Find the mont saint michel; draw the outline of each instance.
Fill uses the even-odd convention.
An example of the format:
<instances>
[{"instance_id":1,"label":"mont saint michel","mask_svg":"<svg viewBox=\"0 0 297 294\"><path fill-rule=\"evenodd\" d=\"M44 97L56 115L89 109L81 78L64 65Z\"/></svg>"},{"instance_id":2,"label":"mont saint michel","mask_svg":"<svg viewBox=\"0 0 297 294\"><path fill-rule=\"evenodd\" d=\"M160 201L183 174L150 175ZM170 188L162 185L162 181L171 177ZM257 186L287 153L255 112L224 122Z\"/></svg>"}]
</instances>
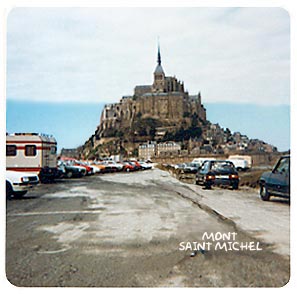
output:
<instances>
[{"instance_id":1,"label":"mont saint michel","mask_svg":"<svg viewBox=\"0 0 297 294\"><path fill-rule=\"evenodd\" d=\"M117 154L125 156L139 156L139 150L149 146L150 142L163 144L168 144L174 148L166 148L177 154L181 152L195 155L209 153L217 153L222 154L243 151L258 151L271 152L276 151L275 147L257 139L252 140L238 132L232 134L228 128L224 129L218 124L213 124L207 120L206 110L202 103L202 96L200 91L192 95L185 89L184 82L173 76L167 76L162 65L160 46L158 46L157 57L157 64L153 73L153 83L148 85L136 85L133 95L123 96L119 102L105 105L101 114L100 123L94 133L81 148L83 155L88 158Z\"/></svg>"}]
</instances>

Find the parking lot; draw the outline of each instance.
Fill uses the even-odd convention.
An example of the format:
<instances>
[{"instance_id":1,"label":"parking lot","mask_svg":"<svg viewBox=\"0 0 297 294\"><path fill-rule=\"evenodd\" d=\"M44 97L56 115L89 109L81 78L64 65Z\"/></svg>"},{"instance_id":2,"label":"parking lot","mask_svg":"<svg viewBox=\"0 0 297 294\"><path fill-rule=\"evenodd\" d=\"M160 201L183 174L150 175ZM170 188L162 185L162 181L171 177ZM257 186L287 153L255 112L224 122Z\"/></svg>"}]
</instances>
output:
<instances>
[{"instance_id":1,"label":"parking lot","mask_svg":"<svg viewBox=\"0 0 297 294\"><path fill-rule=\"evenodd\" d=\"M7 201L6 271L8 280L16 286L139 286L158 286L225 287L229 286L254 287L268 286L277 287L283 286L289 280L289 215L290 207L288 201L275 198L266 203L259 199L257 190L249 188L241 187L238 191L216 188L204 190L199 186L180 182L167 172L155 169L130 173L99 174L82 178L62 179L53 184L43 184L28 193L24 198ZM201 241L204 232L236 233L236 242L259 242L262 251L240 251L206 250L197 252L189 249L184 251L179 250L181 242Z\"/></svg>"}]
</instances>

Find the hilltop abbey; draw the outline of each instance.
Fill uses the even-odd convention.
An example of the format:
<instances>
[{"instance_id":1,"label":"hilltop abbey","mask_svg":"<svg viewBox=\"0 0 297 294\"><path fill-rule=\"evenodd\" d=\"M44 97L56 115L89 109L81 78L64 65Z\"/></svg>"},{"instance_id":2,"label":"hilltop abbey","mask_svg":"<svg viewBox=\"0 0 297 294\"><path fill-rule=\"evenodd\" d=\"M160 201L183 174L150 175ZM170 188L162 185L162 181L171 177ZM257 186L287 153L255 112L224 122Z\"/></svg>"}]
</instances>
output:
<instances>
[{"instance_id":1,"label":"hilltop abbey","mask_svg":"<svg viewBox=\"0 0 297 294\"><path fill-rule=\"evenodd\" d=\"M201 95L190 95L184 88L184 84L174 77L166 76L161 64L161 60L160 47L158 47L157 65L153 74L154 79L152 85L139 85L134 88L134 94L131 96L123 96L119 103L105 105L101 115L100 124L96 132L96 138L106 137L106 130L117 130L131 128L133 122L137 116L143 118L152 118L162 122L163 129L178 129L185 118L188 122L191 115L196 115L202 121L206 121L206 111L201 102Z\"/></svg>"},{"instance_id":2,"label":"hilltop abbey","mask_svg":"<svg viewBox=\"0 0 297 294\"><path fill-rule=\"evenodd\" d=\"M157 65L153 73L153 83L150 85L139 85L135 87L133 95L129 96L123 96L118 103L109 104L105 105L100 118L100 123L92 136L79 149L80 154L87 158L113 154L123 154L127 156L131 155L138 156L138 149L142 144L150 141L159 142L164 145L163 142L182 142L183 151L185 151L189 154L199 154L206 153L227 154L237 152L253 152L261 150L268 152L273 152L276 148L259 140L251 140L246 136L242 135L238 132L231 134L230 130L221 128L218 124L213 124L206 119L206 110L201 102L201 96L200 92L196 95L191 95L184 89L184 83L171 76L166 76L161 63L160 47L158 45L157 60Z\"/></svg>"}]
</instances>

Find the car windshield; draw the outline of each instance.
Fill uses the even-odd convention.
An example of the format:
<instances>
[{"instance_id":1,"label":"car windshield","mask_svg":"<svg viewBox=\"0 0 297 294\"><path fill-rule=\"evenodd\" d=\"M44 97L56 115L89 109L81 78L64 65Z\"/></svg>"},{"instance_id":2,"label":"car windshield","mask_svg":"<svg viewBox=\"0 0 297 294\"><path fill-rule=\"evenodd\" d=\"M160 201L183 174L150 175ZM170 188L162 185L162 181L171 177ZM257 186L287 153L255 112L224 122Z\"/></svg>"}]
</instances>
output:
<instances>
[{"instance_id":1,"label":"car windshield","mask_svg":"<svg viewBox=\"0 0 297 294\"><path fill-rule=\"evenodd\" d=\"M282 158L279 162L275 169L275 172L278 173L288 173L289 171L289 165L290 161L289 158Z\"/></svg>"},{"instance_id":2,"label":"car windshield","mask_svg":"<svg viewBox=\"0 0 297 294\"><path fill-rule=\"evenodd\" d=\"M230 162L214 162L212 168L213 170L220 171L232 171L234 169L234 165Z\"/></svg>"},{"instance_id":3,"label":"car windshield","mask_svg":"<svg viewBox=\"0 0 297 294\"><path fill-rule=\"evenodd\" d=\"M198 164L196 163L190 163L189 166L194 167L198 167Z\"/></svg>"}]
</instances>

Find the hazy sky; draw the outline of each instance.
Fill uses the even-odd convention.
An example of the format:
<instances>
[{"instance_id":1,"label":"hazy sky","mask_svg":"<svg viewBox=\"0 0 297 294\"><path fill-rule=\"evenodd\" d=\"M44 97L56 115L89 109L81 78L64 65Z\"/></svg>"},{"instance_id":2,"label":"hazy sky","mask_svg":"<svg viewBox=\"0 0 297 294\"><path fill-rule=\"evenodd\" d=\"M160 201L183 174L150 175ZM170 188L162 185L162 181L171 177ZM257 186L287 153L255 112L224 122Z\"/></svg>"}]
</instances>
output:
<instances>
[{"instance_id":1,"label":"hazy sky","mask_svg":"<svg viewBox=\"0 0 297 294\"><path fill-rule=\"evenodd\" d=\"M267 105L290 104L289 79L290 22L288 13L281 8L92 8L88 9L78 8L16 8L9 13L7 24L7 99L58 102L116 102L124 95L133 94L134 85L151 84L157 57L157 40L159 35L161 48L162 62L166 75L174 75L184 82L191 95L201 91L203 101L207 103L218 102L249 103Z\"/></svg>"},{"instance_id":2,"label":"hazy sky","mask_svg":"<svg viewBox=\"0 0 297 294\"><path fill-rule=\"evenodd\" d=\"M202 93L202 103L208 106L206 115L213 122L248 135L251 138L258 138L275 145L281 150L290 149L290 19L288 14L283 8L200 8L15 8L9 13L7 23L7 102L7 132L48 132L56 136L60 147L76 147L86 141L94 132L100 120L100 112L104 103L117 102L124 95L132 95L135 85L153 84L153 72L157 63L157 42L159 37L163 68L167 76L175 76L185 83L185 88L192 94ZM80 108L76 103L85 103ZM240 107L231 106L238 103Z\"/></svg>"}]
</instances>

